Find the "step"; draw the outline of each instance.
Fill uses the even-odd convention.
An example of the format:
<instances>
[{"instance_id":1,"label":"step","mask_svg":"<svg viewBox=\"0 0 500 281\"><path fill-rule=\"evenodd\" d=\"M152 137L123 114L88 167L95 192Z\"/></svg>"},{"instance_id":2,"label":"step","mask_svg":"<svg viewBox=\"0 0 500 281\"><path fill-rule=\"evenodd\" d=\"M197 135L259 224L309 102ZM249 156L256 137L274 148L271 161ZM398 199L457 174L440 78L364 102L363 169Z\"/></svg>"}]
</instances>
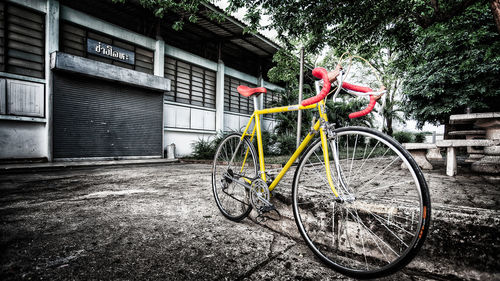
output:
<instances>
[{"instance_id":1,"label":"step","mask_svg":"<svg viewBox=\"0 0 500 281\"><path fill-rule=\"evenodd\" d=\"M434 204L432 208L432 219L429 233L423 247L417 256L404 270L414 271L423 276L433 276L445 279L492 280L497 278L498 268L499 239L500 211L494 210L444 204ZM268 220L260 223L283 235L288 236L298 241L303 241L294 220L291 202L291 195L288 190L283 192L275 192L272 201L283 217L278 221ZM255 221L255 212L252 212L251 219Z\"/></svg>"}]
</instances>

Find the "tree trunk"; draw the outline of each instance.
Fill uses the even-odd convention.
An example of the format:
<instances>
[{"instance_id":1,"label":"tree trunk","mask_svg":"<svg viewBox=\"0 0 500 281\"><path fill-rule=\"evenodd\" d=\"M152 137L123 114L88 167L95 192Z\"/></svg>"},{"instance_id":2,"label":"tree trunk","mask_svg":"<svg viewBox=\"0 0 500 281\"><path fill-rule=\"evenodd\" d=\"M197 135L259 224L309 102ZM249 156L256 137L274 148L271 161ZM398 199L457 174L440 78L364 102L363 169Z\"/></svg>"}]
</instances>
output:
<instances>
[{"instance_id":1,"label":"tree trunk","mask_svg":"<svg viewBox=\"0 0 500 281\"><path fill-rule=\"evenodd\" d=\"M500 33L500 0L491 0L490 5L493 15L495 23L497 27L498 32Z\"/></svg>"},{"instance_id":2,"label":"tree trunk","mask_svg":"<svg viewBox=\"0 0 500 281\"><path fill-rule=\"evenodd\" d=\"M387 130L387 135L392 136L393 134L392 121L392 117L388 116L386 120Z\"/></svg>"}]
</instances>

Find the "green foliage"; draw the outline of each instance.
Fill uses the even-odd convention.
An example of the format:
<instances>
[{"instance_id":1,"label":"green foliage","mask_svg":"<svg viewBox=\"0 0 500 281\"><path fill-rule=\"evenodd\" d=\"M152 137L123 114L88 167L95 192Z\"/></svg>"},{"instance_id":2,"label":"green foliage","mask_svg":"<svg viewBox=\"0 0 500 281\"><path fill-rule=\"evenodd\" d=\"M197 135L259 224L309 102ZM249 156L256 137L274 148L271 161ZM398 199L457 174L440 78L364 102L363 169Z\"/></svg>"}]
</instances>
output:
<instances>
[{"instance_id":1,"label":"green foliage","mask_svg":"<svg viewBox=\"0 0 500 281\"><path fill-rule=\"evenodd\" d=\"M272 27L278 32L278 38L288 45L295 41L304 42L307 52L315 52L320 51L327 45L344 50L349 49L353 46L364 44L360 51L365 55L370 54L376 46L398 46L398 49L404 48L411 54L413 42L418 35L415 31L415 27L426 28L440 22L446 22L473 4L478 3L488 4L487 0L477 1L431 1L417 0L413 1L401 0L383 0L374 2L370 0L351 1L347 0L324 1L318 0L313 3L309 0L229 0L230 4L226 11L234 12L243 7L248 9L246 18L249 22L252 30L258 30L262 15L270 15L272 22Z\"/></svg>"},{"instance_id":2,"label":"green foliage","mask_svg":"<svg viewBox=\"0 0 500 281\"><path fill-rule=\"evenodd\" d=\"M379 141L377 139L373 138L369 138L369 146L371 147L375 147Z\"/></svg>"},{"instance_id":3,"label":"green foliage","mask_svg":"<svg viewBox=\"0 0 500 281\"><path fill-rule=\"evenodd\" d=\"M296 135L280 135L267 131L263 131L262 134L263 147L265 156L273 156L288 155L296 150ZM229 133L219 132L214 138L200 138L192 144L193 152L191 157L198 159L213 159L217 148L219 145ZM256 137L253 143L256 149L257 149Z\"/></svg>"},{"instance_id":4,"label":"green foliage","mask_svg":"<svg viewBox=\"0 0 500 281\"><path fill-rule=\"evenodd\" d=\"M268 71L268 76L271 82L287 82L293 85L298 84L298 76L300 72L300 67L299 60L294 56L284 49L280 49L274 56L272 61L276 63L276 65Z\"/></svg>"},{"instance_id":5,"label":"green foliage","mask_svg":"<svg viewBox=\"0 0 500 281\"><path fill-rule=\"evenodd\" d=\"M365 0L352 2L347 0L324 1L296 0L230 0L230 12L242 7L250 8L248 18L253 25L258 26L261 15L270 15L272 22L271 26L278 32L278 38L292 51L296 42L301 42L309 53L319 52L329 45L337 54L347 50L355 50L357 54L369 59L376 58L384 50L396 55L382 72L404 79L400 84L404 86L404 103L402 107L389 104L385 112L388 121L398 117L397 111L403 109L407 115L418 120L421 127L425 122L444 123L450 114L461 113L466 107L470 107L475 111L500 111L500 38L487 0L458 1L390 0L373 1ZM276 61L284 60L283 66L291 62L282 56L277 56ZM389 87L388 81L397 81L382 77L384 84ZM387 131L392 130L387 123ZM377 70L383 70L376 65Z\"/></svg>"},{"instance_id":6,"label":"green foliage","mask_svg":"<svg viewBox=\"0 0 500 281\"><path fill-rule=\"evenodd\" d=\"M419 132L414 134L414 142L419 143L423 143L425 140L426 133L422 132Z\"/></svg>"},{"instance_id":7,"label":"green foliage","mask_svg":"<svg viewBox=\"0 0 500 281\"><path fill-rule=\"evenodd\" d=\"M277 124L273 130L279 135L293 135L296 139L297 129L298 111L291 112L287 112L276 114L275 117ZM279 101L271 104L272 107L285 106L290 105L297 104L298 100L298 88L292 88L289 86L284 90L286 91L280 93L280 97ZM304 136L309 130L311 121L314 114L313 110L306 110L302 112L302 118L301 135ZM313 95L312 90L310 86L306 84L304 87L304 99L308 97Z\"/></svg>"},{"instance_id":8,"label":"green foliage","mask_svg":"<svg viewBox=\"0 0 500 281\"><path fill-rule=\"evenodd\" d=\"M413 142L414 137L412 133L410 132L402 131L398 131L400 132L395 132L393 135L394 139L395 139L400 143L408 143Z\"/></svg>"},{"instance_id":9,"label":"green foliage","mask_svg":"<svg viewBox=\"0 0 500 281\"><path fill-rule=\"evenodd\" d=\"M212 138L198 138L198 140L192 144L193 151L192 156L197 159L213 159L215 153L218 146L223 140L227 135L227 133L222 132L218 132L216 136Z\"/></svg>"},{"instance_id":10,"label":"green foliage","mask_svg":"<svg viewBox=\"0 0 500 281\"><path fill-rule=\"evenodd\" d=\"M276 144L277 140L277 135L272 133L268 131L262 131L262 137L263 145L264 155L268 155L270 156L275 155L279 155L279 148ZM255 139L254 144L257 149L257 145L256 138L253 139Z\"/></svg>"},{"instance_id":11,"label":"green foliage","mask_svg":"<svg viewBox=\"0 0 500 281\"><path fill-rule=\"evenodd\" d=\"M173 15L168 13L173 13L176 15L173 19L172 28L177 31L182 30L184 24L186 19L192 23L196 23L198 20L198 13L202 4L211 1L201 0L139 0L139 3L145 8L151 10L154 16L161 19L166 15L172 16ZM225 18L225 16L218 13L213 12L209 12L209 18L214 19L221 20ZM112 0L113 2L118 3L124 3L131 0Z\"/></svg>"},{"instance_id":12,"label":"green foliage","mask_svg":"<svg viewBox=\"0 0 500 281\"><path fill-rule=\"evenodd\" d=\"M366 107L367 103L366 99L356 98L350 99L345 99L339 102L333 102L330 100L327 101L327 113L328 119L331 123L335 123L336 127L357 126L373 127L373 114L369 114L362 117L351 119L348 117L350 113L356 112L361 110Z\"/></svg>"},{"instance_id":13,"label":"green foliage","mask_svg":"<svg viewBox=\"0 0 500 281\"><path fill-rule=\"evenodd\" d=\"M277 142L279 150L279 155L289 155L293 153L296 149L296 136L292 135L278 135L277 138Z\"/></svg>"},{"instance_id":14,"label":"green foliage","mask_svg":"<svg viewBox=\"0 0 500 281\"><path fill-rule=\"evenodd\" d=\"M213 158L215 154L216 148L211 140L203 138L199 138L197 141L192 144L193 149L193 153L192 154L194 158L199 159L211 159Z\"/></svg>"},{"instance_id":15,"label":"green foliage","mask_svg":"<svg viewBox=\"0 0 500 281\"><path fill-rule=\"evenodd\" d=\"M413 60L409 62L408 72L405 77L404 92L406 96L404 110L411 116L420 121L418 125L422 126L424 121L435 123L446 123L450 114L463 113L468 106L473 112L496 111L500 110L500 37L492 20L491 13L487 4L479 3L466 10L464 14L456 17L445 23L440 23L419 32L419 37L416 41L418 46Z\"/></svg>"}]
</instances>

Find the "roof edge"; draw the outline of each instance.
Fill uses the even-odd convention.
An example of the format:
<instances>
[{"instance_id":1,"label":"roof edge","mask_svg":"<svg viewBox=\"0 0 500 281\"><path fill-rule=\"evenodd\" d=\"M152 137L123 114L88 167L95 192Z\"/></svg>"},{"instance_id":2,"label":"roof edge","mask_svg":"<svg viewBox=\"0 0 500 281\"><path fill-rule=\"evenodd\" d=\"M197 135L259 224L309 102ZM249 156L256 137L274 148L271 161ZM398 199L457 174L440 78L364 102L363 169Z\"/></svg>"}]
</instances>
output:
<instances>
[{"instance_id":1,"label":"roof edge","mask_svg":"<svg viewBox=\"0 0 500 281\"><path fill-rule=\"evenodd\" d=\"M240 27L244 29L247 25L236 18L230 15L225 14L223 10L220 8L212 4L203 1L202 5L203 5L209 9L217 13L224 15L226 19ZM282 49L280 45L276 43L272 40L268 38L264 35L259 32L256 34L251 34L254 36L263 41L270 46L271 46L277 50Z\"/></svg>"}]
</instances>

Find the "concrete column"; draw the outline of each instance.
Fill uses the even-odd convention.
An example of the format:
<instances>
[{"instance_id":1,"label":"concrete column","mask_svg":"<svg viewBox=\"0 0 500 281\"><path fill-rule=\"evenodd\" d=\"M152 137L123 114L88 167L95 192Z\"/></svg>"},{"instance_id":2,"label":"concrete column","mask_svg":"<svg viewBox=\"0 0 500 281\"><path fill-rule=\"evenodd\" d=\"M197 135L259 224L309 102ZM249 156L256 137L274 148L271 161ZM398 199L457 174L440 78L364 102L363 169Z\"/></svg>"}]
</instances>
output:
<instances>
[{"instance_id":1,"label":"concrete column","mask_svg":"<svg viewBox=\"0 0 500 281\"><path fill-rule=\"evenodd\" d=\"M455 176L457 172L456 150L455 148L456 147L448 147L447 149L446 170L446 174L449 176Z\"/></svg>"},{"instance_id":2,"label":"concrete column","mask_svg":"<svg viewBox=\"0 0 500 281\"><path fill-rule=\"evenodd\" d=\"M219 60L218 63L217 67L216 84L216 131L222 131L224 127L224 76L225 66L222 60Z\"/></svg>"},{"instance_id":3,"label":"concrete column","mask_svg":"<svg viewBox=\"0 0 500 281\"><path fill-rule=\"evenodd\" d=\"M51 53L59 50L59 30L60 8L59 2L56 0L48 0L47 5L45 39L45 77L46 81L45 88L46 97L45 102L45 111L47 123L46 122L47 145L47 155L48 161L53 161L53 127L52 114L53 86L53 75L50 68L50 55Z\"/></svg>"},{"instance_id":4,"label":"concrete column","mask_svg":"<svg viewBox=\"0 0 500 281\"><path fill-rule=\"evenodd\" d=\"M165 48L165 43L162 39L158 39L155 44L154 63L154 75L163 77L164 75L164 68Z\"/></svg>"},{"instance_id":5,"label":"concrete column","mask_svg":"<svg viewBox=\"0 0 500 281\"><path fill-rule=\"evenodd\" d=\"M154 73L152 73L156 76L164 77L164 72L165 50L165 42L160 38L157 39L155 43L154 62ZM165 108L163 105L162 118L162 158L165 158L165 151L166 147L165 140L165 135L164 126L165 128L164 120L166 115Z\"/></svg>"}]
</instances>

